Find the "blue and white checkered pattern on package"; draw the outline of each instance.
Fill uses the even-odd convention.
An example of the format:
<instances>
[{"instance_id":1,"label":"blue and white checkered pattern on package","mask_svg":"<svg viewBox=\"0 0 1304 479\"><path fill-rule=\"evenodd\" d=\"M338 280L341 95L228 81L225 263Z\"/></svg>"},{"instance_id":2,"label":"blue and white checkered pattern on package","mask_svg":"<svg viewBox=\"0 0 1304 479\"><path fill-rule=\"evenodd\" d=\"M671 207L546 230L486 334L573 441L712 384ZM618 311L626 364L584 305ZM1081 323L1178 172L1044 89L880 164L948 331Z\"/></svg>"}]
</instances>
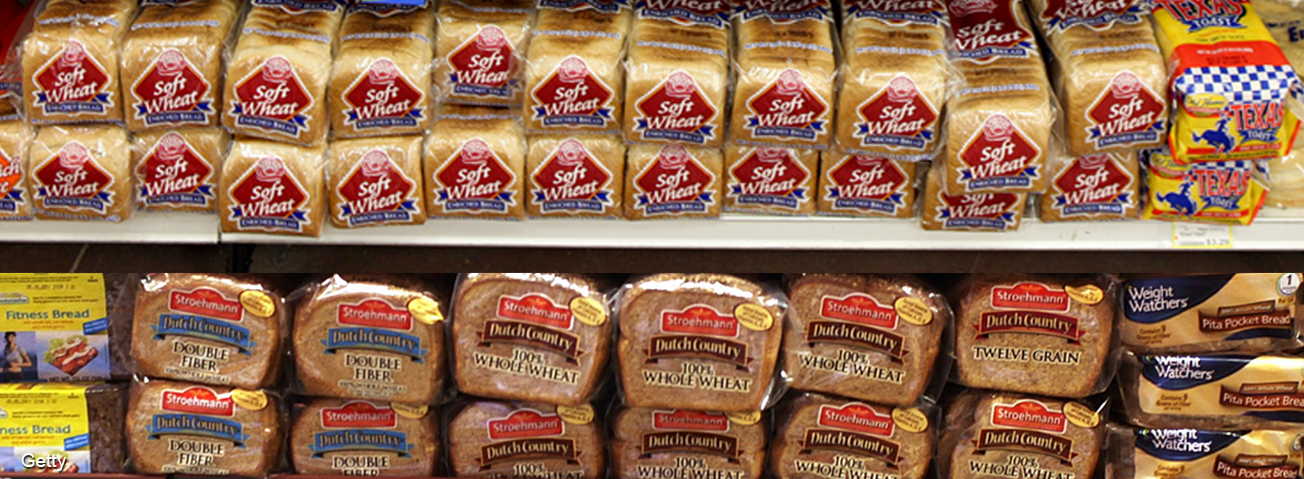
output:
<instances>
[{"instance_id":1,"label":"blue and white checkered pattern on package","mask_svg":"<svg viewBox=\"0 0 1304 479\"><path fill-rule=\"evenodd\" d=\"M1300 80L1290 66L1273 66L1255 65L1229 68L1225 67L1201 67L1188 69L1177 78L1173 85L1181 95L1190 95L1208 93L1232 95L1232 101L1262 101L1281 100L1300 84Z\"/></svg>"}]
</instances>

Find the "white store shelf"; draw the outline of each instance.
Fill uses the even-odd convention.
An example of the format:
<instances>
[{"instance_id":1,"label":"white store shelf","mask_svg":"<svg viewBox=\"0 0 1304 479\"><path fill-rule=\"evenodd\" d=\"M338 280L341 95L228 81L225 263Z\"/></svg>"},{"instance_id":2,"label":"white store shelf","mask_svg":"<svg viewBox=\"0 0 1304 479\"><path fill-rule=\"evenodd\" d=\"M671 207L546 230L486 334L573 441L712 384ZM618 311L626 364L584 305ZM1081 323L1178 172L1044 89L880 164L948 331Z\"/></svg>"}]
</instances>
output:
<instances>
[{"instance_id":1,"label":"white store shelf","mask_svg":"<svg viewBox=\"0 0 1304 479\"><path fill-rule=\"evenodd\" d=\"M98 222L52 221L0 222L0 242L83 243L155 243L178 244L216 244L219 239L219 228L217 215L137 212L128 221L118 224Z\"/></svg>"}]
</instances>

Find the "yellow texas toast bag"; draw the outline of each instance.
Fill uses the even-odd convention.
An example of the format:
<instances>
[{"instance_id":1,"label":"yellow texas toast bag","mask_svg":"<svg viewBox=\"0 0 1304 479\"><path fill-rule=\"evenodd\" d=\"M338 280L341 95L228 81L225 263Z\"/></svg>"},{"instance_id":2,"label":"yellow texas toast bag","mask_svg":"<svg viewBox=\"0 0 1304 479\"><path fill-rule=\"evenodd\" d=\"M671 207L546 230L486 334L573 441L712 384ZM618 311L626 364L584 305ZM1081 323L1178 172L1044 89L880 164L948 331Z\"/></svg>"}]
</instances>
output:
<instances>
[{"instance_id":1,"label":"yellow texas toast bag","mask_svg":"<svg viewBox=\"0 0 1304 479\"><path fill-rule=\"evenodd\" d=\"M1260 162L1248 161L1205 162L1190 164L1181 164L1175 161L1167 148L1144 150L1140 153L1146 172L1146 205L1142 212L1142 219L1207 222L1248 225L1252 223L1263 204L1269 188L1255 175Z\"/></svg>"},{"instance_id":2,"label":"yellow texas toast bag","mask_svg":"<svg viewBox=\"0 0 1304 479\"><path fill-rule=\"evenodd\" d=\"M1168 61L1176 115L1169 141L1176 161L1183 164L1208 161L1257 160L1281 157L1292 148L1300 121L1287 105L1288 99L1301 93L1300 81L1284 54L1248 0L1221 0L1209 5L1198 0L1165 0L1156 3L1154 13L1160 43Z\"/></svg>"}]
</instances>

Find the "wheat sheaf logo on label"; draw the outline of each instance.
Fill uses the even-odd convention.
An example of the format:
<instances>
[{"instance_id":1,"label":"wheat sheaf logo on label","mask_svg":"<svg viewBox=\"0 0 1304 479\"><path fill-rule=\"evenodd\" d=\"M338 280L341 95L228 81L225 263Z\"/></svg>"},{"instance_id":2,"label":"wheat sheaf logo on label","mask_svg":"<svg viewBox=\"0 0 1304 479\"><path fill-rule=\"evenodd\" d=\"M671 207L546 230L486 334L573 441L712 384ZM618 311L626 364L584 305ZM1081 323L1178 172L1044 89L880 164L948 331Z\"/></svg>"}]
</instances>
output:
<instances>
[{"instance_id":1,"label":"wheat sheaf logo on label","mask_svg":"<svg viewBox=\"0 0 1304 479\"><path fill-rule=\"evenodd\" d=\"M832 201L834 210L853 210L865 212L879 212L890 215L905 207L904 198L904 189L907 185L907 176L895 162L886 159L852 155L848 155L827 174L830 180L826 198Z\"/></svg>"},{"instance_id":2,"label":"wheat sheaf logo on label","mask_svg":"<svg viewBox=\"0 0 1304 479\"><path fill-rule=\"evenodd\" d=\"M143 121L146 126L165 125L206 124L215 113L209 95L211 88L209 82L200 74L181 51L170 48L163 51L145 73L138 78L131 91L136 101L133 105L135 118Z\"/></svg>"},{"instance_id":3,"label":"wheat sheaf logo on label","mask_svg":"<svg viewBox=\"0 0 1304 479\"><path fill-rule=\"evenodd\" d=\"M736 337L739 332L739 324L736 318L721 313L710 306L697 304L678 311L670 310L661 312L661 319L660 328L662 332L729 337Z\"/></svg>"},{"instance_id":4,"label":"wheat sheaf logo on label","mask_svg":"<svg viewBox=\"0 0 1304 479\"><path fill-rule=\"evenodd\" d=\"M564 434L564 424L560 416L553 414L545 414L532 409L519 409L505 417L488 420L488 431L489 439L494 441L510 439L557 436Z\"/></svg>"},{"instance_id":5,"label":"wheat sheaf logo on label","mask_svg":"<svg viewBox=\"0 0 1304 479\"><path fill-rule=\"evenodd\" d=\"M614 97L612 90L592 73L585 61L577 56L569 56L559 63L557 68L546 80L534 88L532 95L538 105L534 107L534 119L542 120L544 127L603 127L614 121L610 104Z\"/></svg>"},{"instance_id":6,"label":"wheat sheaf logo on label","mask_svg":"<svg viewBox=\"0 0 1304 479\"><path fill-rule=\"evenodd\" d=\"M1244 29L1246 26L1242 20L1247 12L1244 0L1154 0L1155 9L1164 9L1175 19L1188 27L1188 32L1192 33L1208 28Z\"/></svg>"},{"instance_id":7,"label":"wheat sheaf logo on label","mask_svg":"<svg viewBox=\"0 0 1304 479\"><path fill-rule=\"evenodd\" d=\"M386 58L381 58L374 61L365 73L359 76L343 95L343 100L346 106L344 123L358 130L365 130L381 128L415 128L426 116L422 106L425 94L410 82L394 62Z\"/></svg>"},{"instance_id":8,"label":"wheat sheaf logo on label","mask_svg":"<svg viewBox=\"0 0 1304 479\"><path fill-rule=\"evenodd\" d=\"M36 89L32 94L36 97L35 106L41 107L43 114L102 114L114 105L112 98L113 92L108 91L109 77L107 72L95 57L89 54L82 43L69 39L60 54L52 58L35 73L33 79Z\"/></svg>"},{"instance_id":9,"label":"wheat sheaf logo on label","mask_svg":"<svg viewBox=\"0 0 1304 479\"><path fill-rule=\"evenodd\" d=\"M308 195L296 177L288 171L282 159L275 157L263 157L251 168L227 191L235 205L230 208L229 219L237 222L240 229L262 229L300 231L304 224L308 224L307 212L304 208L307 203Z\"/></svg>"},{"instance_id":10,"label":"wheat sheaf logo on label","mask_svg":"<svg viewBox=\"0 0 1304 479\"><path fill-rule=\"evenodd\" d=\"M565 330L572 328L574 318L568 306L555 303L549 298L541 294L533 293L518 297L506 296L501 296L498 303L497 316L504 318L524 321Z\"/></svg>"},{"instance_id":11,"label":"wheat sheaf logo on label","mask_svg":"<svg viewBox=\"0 0 1304 479\"><path fill-rule=\"evenodd\" d=\"M703 94L691 75L683 71L675 71L660 84L645 95L635 104L639 115L635 120L634 130L645 139L654 139L695 144L703 144L716 137L715 126L710 124L720 112Z\"/></svg>"},{"instance_id":12,"label":"wheat sheaf logo on label","mask_svg":"<svg viewBox=\"0 0 1304 479\"><path fill-rule=\"evenodd\" d=\"M1069 311L1070 297L1063 289L1053 289L1044 284L1032 282L1021 282L1013 285L993 287L990 301L993 307L1007 309L1027 309L1056 312L1065 312Z\"/></svg>"},{"instance_id":13,"label":"wheat sheaf logo on label","mask_svg":"<svg viewBox=\"0 0 1304 479\"><path fill-rule=\"evenodd\" d=\"M730 195L737 197L740 204L770 205L792 209L798 208L799 204L808 200L807 188L801 186L810 175L805 166L794 158L789 150L781 148L760 147L753 150L744 160L733 167L730 172L734 181L730 186Z\"/></svg>"},{"instance_id":14,"label":"wheat sheaf logo on label","mask_svg":"<svg viewBox=\"0 0 1304 479\"><path fill-rule=\"evenodd\" d=\"M476 137L465 142L462 146L434 176L443 187L437 190L438 197L436 201L441 204L446 211L487 211L506 212L508 208L516 204L513 191L508 191L509 187L516 182L516 176L503 162L486 142Z\"/></svg>"},{"instance_id":15,"label":"wheat sheaf logo on label","mask_svg":"<svg viewBox=\"0 0 1304 479\"><path fill-rule=\"evenodd\" d=\"M295 15L314 12L333 12L342 7L340 0L254 0L252 5L263 7L270 7L279 8L288 13Z\"/></svg>"},{"instance_id":16,"label":"wheat sheaf logo on label","mask_svg":"<svg viewBox=\"0 0 1304 479\"><path fill-rule=\"evenodd\" d=\"M791 23L806 20L813 20L824 21L832 18L830 1L826 0L741 0L735 2L735 12L741 12L743 21L749 21L759 17L767 18L770 22L781 23Z\"/></svg>"},{"instance_id":17,"label":"wheat sheaf logo on label","mask_svg":"<svg viewBox=\"0 0 1304 479\"><path fill-rule=\"evenodd\" d=\"M107 190L116 180L100 167L83 144L74 141L66 144L41 166L37 168L33 175L39 185L37 196L42 199L46 207L57 206L103 212L113 204L113 192Z\"/></svg>"},{"instance_id":18,"label":"wheat sheaf logo on label","mask_svg":"<svg viewBox=\"0 0 1304 479\"><path fill-rule=\"evenodd\" d=\"M540 0L537 5L538 8L545 9L553 9L574 12L590 9L603 13L610 14L618 13L621 9L628 8L629 4L628 0Z\"/></svg>"},{"instance_id":19,"label":"wheat sheaf logo on label","mask_svg":"<svg viewBox=\"0 0 1304 479\"><path fill-rule=\"evenodd\" d=\"M938 116L936 110L909 77L899 76L890 81L876 96L864 102L857 111L859 117L853 137L860 138L861 146L883 146L894 148L922 149L933 140Z\"/></svg>"},{"instance_id":20,"label":"wheat sheaf logo on label","mask_svg":"<svg viewBox=\"0 0 1304 479\"><path fill-rule=\"evenodd\" d=\"M353 401L337 408L322 408L321 413L321 423L323 427L330 428L393 428L397 426L397 414L392 408L382 407L366 401Z\"/></svg>"},{"instance_id":21,"label":"wheat sheaf logo on label","mask_svg":"<svg viewBox=\"0 0 1304 479\"><path fill-rule=\"evenodd\" d=\"M1067 418L1062 411L1052 409L1045 404L1035 400L1023 400L1010 404L997 403L993 405L991 420L992 425L1037 430L1061 434L1065 432L1068 424Z\"/></svg>"},{"instance_id":22,"label":"wheat sheaf logo on label","mask_svg":"<svg viewBox=\"0 0 1304 479\"><path fill-rule=\"evenodd\" d=\"M22 166L16 157L8 154L0 148L0 212L7 212L12 213L17 211L19 206L25 202L24 196L25 192L19 186L23 176Z\"/></svg>"},{"instance_id":23,"label":"wheat sheaf logo on label","mask_svg":"<svg viewBox=\"0 0 1304 479\"><path fill-rule=\"evenodd\" d=\"M1034 36L1014 11L1015 5L1014 0L954 0L949 5L954 44L958 57L974 61L986 61L999 57L1029 57L1034 49Z\"/></svg>"},{"instance_id":24,"label":"wheat sheaf logo on label","mask_svg":"<svg viewBox=\"0 0 1304 479\"><path fill-rule=\"evenodd\" d=\"M417 189L417 184L399 168L385 151L376 149L366 153L358 164L339 186L337 192L344 201L339 216L353 226L391 222L409 222L417 210L416 200L411 197Z\"/></svg>"},{"instance_id":25,"label":"wheat sheaf logo on label","mask_svg":"<svg viewBox=\"0 0 1304 479\"><path fill-rule=\"evenodd\" d=\"M942 0L846 0L845 5L848 15L853 18L874 18L892 25L920 24L925 25L938 25L946 19L944 6Z\"/></svg>"},{"instance_id":26,"label":"wheat sheaf logo on label","mask_svg":"<svg viewBox=\"0 0 1304 479\"><path fill-rule=\"evenodd\" d=\"M1047 6L1040 15L1050 28L1066 29L1078 25L1085 25L1095 28L1106 27L1116 22L1136 23L1140 21L1142 12L1137 5L1137 0L1047 0Z\"/></svg>"},{"instance_id":27,"label":"wheat sheaf logo on label","mask_svg":"<svg viewBox=\"0 0 1304 479\"><path fill-rule=\"evenodd\" d=\"M501 28L495 25L486 25L472 38L468 40L447 57L452 70L449 76L455 94L500 98L511 98L519 82L514 76L518 67L513 47L506 34Z\"/></svg>"},{"instance_id":28,"label":"wheat sheaf logo on label","mask_svg":"<svg viewBox=\"0 0 1304 479\"><path fill-rule=\"evenodd\" d=\"M669 20L682 25L691 26L709 26L722 29L728 25L732 7L728 0L640 0L635 3L636 14L641 18L649 18Z\"/></svg>"},{"instance_id":29,"label":"wheat sheaf logo on label","mask_svg":"<svg viewBox=\"0 0 1304 479\"><path fill-rule=\"evenodd\" d=\"M879 414L872 408L867 405L858 403L848 403L841 407L826 405L820 406L817 423L821 426L837 428L858 432L862 432L891 438L895 429L895 423L890 414Z\"/></svg>"},{"instance_id":30,"label":"wheat sheaf logo on label","mask_svg":"<svg viewBox=\"0 0 1304 479\"><path fill-rule=\"evenodd\" d=\"M985 121L982 128L974 134L960 154L960 159L967 166L961 169L961 181L969 191L988 188L1025 187L1031 185L1032 180L1038 177L1040 167L1033 162L1041 155L1041 151L1009 118L1002 114L994 114Z\"/></svg>"},{"instance_id":31,"label":"wheat sheaf logo on label","mask_svg":"<svg viewBox=\"0 0 1304 479\"><path fill-rule=\"evenodd\" d=\"M799 70L788 69L781 72L775 81L757 93L747 101L748 113L745 117L745 129L750 130L753 136L808 141L814 141L821 135L827 133L827 124L826 115L830 110L824 99L820 98L804 81Z\"/></svg>"},{"instance_id":32,"label":"wheat sheaf logo on label","mask_svg":"<svg viewBox=\"0 0 1304 479\"><path fill-rule=\"evenodd\" d=\"M198 154L180 134L173 132L163 135L137 166L137 176L141 182L140 195L144 202L149 205L206 206L217 199L210 182L214 171L208 161Z\"/></svg>"},{"instance_id":33,"label":"wheat sheaf logo on label","mask_svg":"<svg viewBox=\"0 0 1304 479\"><path fill-rule=\"evenodd\" d=\"M939 209L937 220L943 222L945 228L978 228L1003 230L1012 227L1016 221L1014 207L1019 204L1018 194L1009 193L990 193L984 194L950 195L938 192L943 204Z\"/></svg>"},{"instance_id":34,"label":"wheat sheaf logo on label","mask_svg":"<svg viewBox=\"0 0 1304 479\"><path fill-rule=\"evenodd\" d=\"M1080 157L1075 159L1069 168L1064 169L1054 180L1055 189L1059 192L1053 194L1054 207L1064 216L1102 214L1123 214L1126 208L1135 204L1135 199L1126 189L1134 180L1133 174L1120 167L1111 154L1101 154Z\"/></svg>"},{"instance_id":35,"label":"wheat sheaf logo on label","mask_svg":"<svg viewBox=\"0 0 1304 479\"><path fill-rule=\"evenodd\" d=\"M842 297L824 296L821 300L821 309L820 315L827 318L853 322L888 329L895 329L899 318L894 307L882 304L870 296L860 293L852 293Z\"/></svg>"},{"instance_id":36,"label":"wheat sheaf logo on label","mask_svg":"<svg viewBox=\"0 0 1304 479\"><path fill-rule=\"evenodd\" d=\"M353 304L339 304L337 311L337 321L341 324L405 331L412 329L412 316L406 307L397 308L384 301L377 299L369 299Z\"/></svg>"},{"instance_id":37,"label":"wheat sheaf logo on label","mask_svg":"<svg viewBox=\"0 0 1304 479\"><path fill-rule=\"evenodd\" d=\"M602 212L615 202L612 199L612 191L606 188L611 181L611 173L599 162L595 160L583 143L575 139L567 139L561 143L557 149L534 173L532 179L534 186L533 203L541 205L544 212L561 211L583 211Z\"/></svg>"},{"instance_id":38,"label":"wheat sheaf logo on label","mask_svg":"<svg viewBox=\"0 0 1304 479\"><path fill-rule=\"evenodd\" d=\"M221 293L211 288L201 288L191 291L173 291L169 298L169 309L173 311L189 313L234 322L242 321L244 309L240 302L229 299Z\"/></svg>"},{"instance_id":39,"label":"wheat sheaf logo on label","mask_svg":"<svg viewBox=\"0 0 1304 479\"><path fill-rule=\"evenodd\" d=\"M1124 70L1115 76L1109 88L1102 93L1093 106L1086 114L1091 123L1087 128L1089 140L1095 142L1097 149L1120 146L1130 146L1142 143L1156 143L1167 130L1166 119L1163 102L1134 74Z\"/></svg>"},{"instance_id":40,"label":"wheat sheaf logo on label","mask_svg":"<svg viewBox=\"0 0 1304 479\"><path fill-rule=\"evenodd\" d=\"M221 397L213 390L205 387L195 386L182 391L170 390L163 391L161 398L161 410L212 416L234 417L234 401L228 394Z\"/></svg>"},{"instance_id":41,"label":"wheat sheaf logo on label","mask_svg":"<svg viewBox=\"0 0 1304 479\"><path fill-rule=\"evenodd\" d=\"M297 138L301 132L309 130L306 124L309 117L303 113L313 106L314 101L300 79L291 62L284 57L277 55L268 59L257 69L238 82L234 90L236 98L231 101L231 114L235 116L236 126L249 127L272 133L278 133Z\"/></svg>"},{"instance_id":42,"label":"wheat sheaf logo on label","mask_svg":"<svg viewBox=\"0 0 1304 479\"><path fill-rule=\"evenodd\" d=\"M691 430L725 432L729 430L729 419L724 413L690 410L674 410L672 411L653 411L653 428L660 430Z\"/></svg>"},{"instance_id":43,"label":"wheat sheaf logo on label","mask_svg":"<svg viewBox=\"0 0 1304 479\"><path fill-rule=\"evenodd\" d=\"M715 179L714 175L701 166L685 147L677 145L668 145L663 147L655 160L647 165L638 175L634 182L639 191L635 196L637 202L635 208L643 210L646 215L671 214L683 212L704 212L717 201L713 198L713 192L706 189Z\"/></svg>"}]
</instances>

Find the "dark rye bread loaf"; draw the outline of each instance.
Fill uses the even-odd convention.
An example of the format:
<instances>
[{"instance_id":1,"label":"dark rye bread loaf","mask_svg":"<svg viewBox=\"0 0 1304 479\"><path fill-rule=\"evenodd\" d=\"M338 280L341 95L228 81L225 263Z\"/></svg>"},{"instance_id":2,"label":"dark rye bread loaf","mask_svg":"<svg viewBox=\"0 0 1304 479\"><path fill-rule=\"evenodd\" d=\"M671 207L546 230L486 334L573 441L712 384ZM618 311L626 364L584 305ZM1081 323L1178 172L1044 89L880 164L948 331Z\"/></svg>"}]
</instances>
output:
<instances>
[{"instance_id":1,"label":"dark rye bread loaf","mask_svg":"<svg viewBox=\"0 0 1304 479\"><path fill-rule=\"evenodd\" d=\"M504 479L550 478L559 479L597 479L606 473L605 441L602 428L590 406L555 406L542 403L486 401L466 402L452 417L447 426L452 474L461 477Z\"/></svg>"},{"instance_id":2,"label":"dark rye bread loaf","mask_svg":"<svg viewBox=\"0 0 1304 479\"><path fill-rule=\"evenodd\" d=\"M602 286L597 279L578 275L531 273L527 274L467 274L460 278L454 305L455 371L461 392L483 397L573 405L582 404L596 392L604 375L610 348L613 327Z\"/></svg>"},{"instance_id":3,"label":"dark rye bread loaf","mask_svg":"<svg viewBox=\"0 0 1304 479\"><path fill-rule=\"evenodd\" d=\"M896 408L808 393L789 398L776 408L776 433L770 452L771 468L779 479L800 479L870 477L897 479L921 479L927 471L933 457L936 429L925 412L914 408Z\"/></svg>"},{"instance_id":4,"label":"dark rye bread loaf","mask_svg":"<svg viewBox=\"0 0 1304 479\"><path fill-rule=\"evenodd\" d=\"M1106 425L1097 409L1080 402L1016 394L969 390L957 397L946 409L946 431L939 442L938 471L941 479L966 479L1020 477L1037 477L1071 479L1090 479L1103 452Z\"/></svg>"},{"instance_id":5,"label":"dark rye bread loaf","mask_svg":"<svg viewBox=\"0 0 1304 479\"><path fill-rule=\"evenodd\" d=\"M765 463L767 431L759 413L745 413L739 415L691 410L665 410L645 408L623 408L615 414L611 447L614 477L621 479L673 478L707 478L756 479L760 477Z\"/></svg>"},{"instance_id":6,"label":"dark rye bread loaf","mask_svg":"<svg viewBox=\"0 0 1304 479\"><path fill-rule=\"evenodd\" d=\"M743 412L761 410L765 404L781 342L783 320L787 306L783 300L755 283L733 276L710 274L659 274L645 277L625 286L619 305L620 336L618 350L625 401L632 406Z\"/></svg>"},{"instance_id":7,"label":"dark rye bread loaf","mask_svg":"<svg viewBox=\"0 0 1304 479\"><path fill-rule=\"evenodd\" d=\"M425 406L393 406L389 403L339 399L313 399L299 409L291 431L291 458L295 471L300 474L324 475L397 476L432 476L439 452L438 427L435 414Z\"/></svg>"},{"instance_id":8,"label":"dark rye bread loaf","mask_svg":"<svg viewBox=\"0 0 1304 479\"><path fill-rule=\"evenodd\" d=\"M283 441L281 419L277 397L260 392L159 380L133 384L131 391L130 408L127 414L128 443L135 472L142 474L171 474L228 475L261 477L271 472L278 462Z\"/></svg>"},{"instance_id":9,"label":"dark rye bread loaf","mask_svg":"<svg viewBox=\"0 0 1304 479\"><path fill-rule=\"evenodd\" d=\"M436 402L442 393L446 376L444 343L443 304L419 284L402 277L347 278L336 275L325 280L298 304L294 322L293 343L297 377L305 394L313 396L368 399L407 403L427 404Z\"/></svg>"},{"instance_id":10,"label":"dark rye bread loaf","mask_svg":"<svg viewBox=\"0 0 1304 479\"><path fill-rule=\"evenodd\" d=\"M1089 276L1070 277L1016 275L975 275L967 279L952 298L956 301L955 354L959 382L970 387L1072 398L1080 398L1102 391L1110 379L1112 361L1110 353L1116 304L1110 284L1101 278Z\"/></svg>"},{"instance_id":11,"label":"dark rye bread loaf","mask_svg":"<svg viewBox=\"0 0 1304 479\"><path fill-rule=\"evenodd\" d=\"M787 291L793 308L785 325L787 339L783 354L785 372L791 377L793 389L828 393L888 405L912 405L924 393L932 378L944 330L951 320L951 311L944 297L918 278L906 276L811 274L789 278Z\"/></svg>"},{"instance_id":12,"label":"dark rye bread loaf","mask_svg":"<svg viewBox=\"0 0 1304 479\"><path fill-rule=\"evenodd\" d=\"M271 386L278 379L288 328L287 313L281 297L266 284L253 277L200 274L157 273L146 276L135 299L132 348L139 372L150 377L252 389Z\"/></svg>"}]
</instances>

